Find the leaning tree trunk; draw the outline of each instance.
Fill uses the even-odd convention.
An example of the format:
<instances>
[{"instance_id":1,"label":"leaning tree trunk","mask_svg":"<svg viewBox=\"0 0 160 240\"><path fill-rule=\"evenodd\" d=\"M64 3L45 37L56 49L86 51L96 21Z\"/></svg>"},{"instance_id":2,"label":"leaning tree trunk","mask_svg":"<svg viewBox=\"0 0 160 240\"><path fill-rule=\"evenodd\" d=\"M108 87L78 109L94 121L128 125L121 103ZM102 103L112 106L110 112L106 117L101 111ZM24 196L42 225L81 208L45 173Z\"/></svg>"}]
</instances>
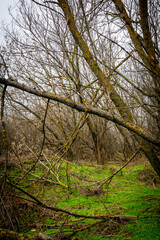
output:
<instances>
[{"instance_id":1,"label":"leaning tree trunk","mask_svg":"<svg viewBox=\"0 0 160 240\"><path fill-rule=\"evenodd\" d=\"M110 74L107 78L101 69L91 53L87 44L84 40L75 23L74 17L72 13L68 3L67 0L58 0L59 5L63 11L67 22L68 27L75 41L80 48L83 53L83 56L87 62L90 68L97 77L100 85L104 86L105 90L106 88L110 94L110 97L120 114L123 119L128 122L133 123L134 121L131 113L127 105L113 87L110 83ZM117 8L117 10L123 13L123 18L127 23L127 25L126 25L132 41L136 49L138 49L138 52L145 64L149 64L148 58L145 53L140 44L138 37L134 36L136 34L132 27L128 23L130 23L131 22L127 19L128 17L127 13L122 2L118 0L114 0L113 3L114 2ZM153 168L157 173L160 177L160 161L156 155L156 154L152 146L144 140L139 139L138 137L138 142L141 143L141 146L144 152L147 157Z\"/></svg>"}]
</instances>

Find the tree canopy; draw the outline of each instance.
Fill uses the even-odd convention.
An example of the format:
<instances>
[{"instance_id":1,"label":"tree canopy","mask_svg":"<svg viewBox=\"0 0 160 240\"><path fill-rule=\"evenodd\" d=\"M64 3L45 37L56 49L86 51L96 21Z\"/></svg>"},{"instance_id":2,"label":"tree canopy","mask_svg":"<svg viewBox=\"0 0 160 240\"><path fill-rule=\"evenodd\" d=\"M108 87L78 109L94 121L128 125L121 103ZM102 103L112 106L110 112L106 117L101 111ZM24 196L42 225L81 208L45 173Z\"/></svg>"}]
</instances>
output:
<instances>
[{"instance_id":1,"label":"tree canopy","mask_svg":"<svg viewBox=\"0 0 160 240\"><path fill-rule=\"evenodd\" d=\"M90 133L100 162L100 153L102 136L95 128L91 115L95 115L114 123L114 127L124 139L129 149L133 149L133 142L144 152L156 172L160 175L160 161L158 156L160 143L160 67L159 59L160 53L159 47L160 39L159 15L160 9L159 1L134 0L130 1L112 0L108 1L98 0L89 1L85 0L78 1L74 0L41 1L35 0L30 1L20 0L18 4L17 16L13 16L13 29L6 29L6 44L1 53L1 66L2 72L0 80L1 86L7 87L7 93L3 88L1 112L1 118L4 123L4 101L6 93L7 106L16 107L18 103L27 107L31 111L35 103L40 106L39 99L31 96L33 95L63 104L84 113L82 117ZM75 127L80 128L78 121L80 116L78 114L75 118ZM53 134L56 139L56 130ZM2 127L6 129L3 123Z\"/></svg>"}]
</instances>

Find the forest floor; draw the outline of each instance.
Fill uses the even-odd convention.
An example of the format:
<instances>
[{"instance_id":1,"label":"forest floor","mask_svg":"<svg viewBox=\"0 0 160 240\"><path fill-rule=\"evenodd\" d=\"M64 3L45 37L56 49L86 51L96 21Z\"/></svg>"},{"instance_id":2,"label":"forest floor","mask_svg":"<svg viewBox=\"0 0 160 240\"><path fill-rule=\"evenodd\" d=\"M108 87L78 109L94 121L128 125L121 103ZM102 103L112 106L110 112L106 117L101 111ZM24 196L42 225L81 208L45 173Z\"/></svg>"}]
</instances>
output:
<instances>
[{"instance_id":1,"label":"forest floor","mask_svg":"<svg viewBox=\"0 0 160 240\"><path fill-rule=\"evenodd\" d=\"M135 162L130 164L117 174L111 178L110 177L121 167L117 164L109 164L106 166L88 166L84 164L64 163L53 164L52 169L45 165L45 173L43 163L37 165L30 175L23 177L24 173L19 169L12 166L9 171L9 179L10 184L6 184L5 190L3 194L3 200L0 205L0 228L14 230L35 237L40 232L56 239L83 239L85 240L112 239L153 240L160 240L160 181L148 163L139 163ZM23 167L27 172L30 167L27 161Z\"/></svg>"}]
</instances>

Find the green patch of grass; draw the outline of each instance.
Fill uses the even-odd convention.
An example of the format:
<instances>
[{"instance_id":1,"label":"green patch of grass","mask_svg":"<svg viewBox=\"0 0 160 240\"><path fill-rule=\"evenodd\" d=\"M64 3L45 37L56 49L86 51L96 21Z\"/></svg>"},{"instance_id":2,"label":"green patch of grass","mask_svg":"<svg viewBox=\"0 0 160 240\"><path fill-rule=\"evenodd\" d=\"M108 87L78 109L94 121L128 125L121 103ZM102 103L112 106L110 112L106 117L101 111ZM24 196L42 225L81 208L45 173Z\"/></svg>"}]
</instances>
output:
<instances>
[{"instance_id":1,"label":"green patch of grass","mask_svg":"<svg viewBox=\"0 0 160 240\"><path fill-rule=\"evenodd\" d=\"M138 179L143 170L147 170L150 165L144 164L128 167L122 170L122 174L116 175L108 186L107 183L103 185L103 190L101 194L87 195L82 187L86 188L94 189L96 182L111 176L111 168L117 170L121 167L119 166L107 166L105 169L100 166L86 166L75 164L69 164L69 176L70 192L67 188L51 183L47 184L39 182L37 180L33 175L29 177L27 182L27 178L20 182L21 187L48 205L55 206L78 214L91 215L105 214L118 215L128 215L137 217L135 221L120 224L113 226L104 226L104 229L110 229L105 231L97 232L97 227L95 226L87 230L81 231L74 235L85 240L90 239L131 239L135 240L142 239L160 239L158 216L160 215L160 184L156 183L156 189L154 189L150 178L145 181ZM93 219L80 219L78 220L72 216L67 218L63 213L59 219L41 215L38 221L46 225L55 225L58 223L60 227L64 222L67 219L62 230L63 234L70 233L75 229L80 229L97 221ZM62 163L60 168L56 173L61 181L67 185L66 168L66 164ZM10 175L13 181L15 181L17 177L21 177L23 174L16 169L12 171ZM35 170L31 172L35 175L39 176L43 175L44 168L37 166ZM49 235L54 235L58 228L39 230ZM29 212L25 219L36 218L35 212ZM53 174L49 173L47 177L57 183L57 180ZM26 228L24 222L21 222L22 228Z\"/></svg>"},{"instance_id":2,"label":"green patch of grass","mask_svg":"<svg viewBox=\"0 0 160 240\"><path fill-rule=\"evenodd\" d=\"M127 229L131 234L132 235L130 239L135 240L150 240L155 239L159 240L160 238L160 231L159 226L158 219L154 219L150 218L152 219L145 219L137 220L137 222L131 224L130 222L127 226Z\"/></svg>"},{"instance_id":3,"label":"green patch of grass","mask_svg":"<svg viewBox=\"0 0 160 240\"><path fill-rule=\"evenodd\" d=\"M45 223L47 224L51 224L55 221L51 218L45 218Z\"/></svg>"},{"instance_id":4,"label":"green patch of grass","mask_svg":"<svg viewBox=\"0 0 160 240\"><path fill-rule=\"evenodd\" d=\"M57 229L48 229L50 230L46 230L44 233L47 235L54 235L52 234L56 233Z\"/></svg>"}]
</instances>

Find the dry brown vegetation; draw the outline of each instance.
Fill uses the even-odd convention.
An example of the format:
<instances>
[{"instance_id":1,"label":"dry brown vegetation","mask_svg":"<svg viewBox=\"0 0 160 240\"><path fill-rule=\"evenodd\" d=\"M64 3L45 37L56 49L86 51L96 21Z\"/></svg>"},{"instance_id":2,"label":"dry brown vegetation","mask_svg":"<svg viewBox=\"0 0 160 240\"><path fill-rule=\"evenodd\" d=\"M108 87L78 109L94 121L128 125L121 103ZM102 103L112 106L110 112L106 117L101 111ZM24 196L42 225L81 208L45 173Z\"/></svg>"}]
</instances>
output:
<instances>
[{"instance_id":1,"label":"dry brown vegetation","mask_svg":"<svg viewBox=\"0 0 160 240\"><path fill-rule=\"evenodd\" d=\"M48 207L47 203L43 204L43 190L49 185L56 191L62 188L56 196L57 201L64 200L60 196L64 188L69 199L75 190L83 198L107 196L107 188L115 176L123 177L123 168L129 164L144 165L147 160L153 168L139 169L137 180L148 187L156 189L159 183L156 174L160 175L160 65L159 61L160 53L159 45L160 39L159 21L160 4L158 0L137 1L117 0L102 1L98 0L63 0L49 1L33 0L29 1L21 0L14 6L18 14L12 16L12 27L4 27L5 35L5 44L1 47L0 60L0 97L1 101L0 124L0 174L1 218L15 227L18 232L19 221L29 224L24 214L28 216L30 211L42 218L43 212L34 203ZM120 223L115 221L103 228L107 231L117 231ZM81 166L94 168L95 172L87 173L79 170ZM19 199L20 195L16 191L20 191L35 202ZM70 211L63 208L62 214L72 215ZM10 217L6 220L4 208L6 207ZM104 168L109 175L101 176ZM34 200L34 189L39 195ZM76 217L87 215L74 213ZM86 225L79 226L83 231ZM96 223L101 230L101 224ZM51 210L46 210L48 215ZM103 179L97 179L100 175ZM71 234L76 234L73 230Z\"/></svg>"}]
</instances>

